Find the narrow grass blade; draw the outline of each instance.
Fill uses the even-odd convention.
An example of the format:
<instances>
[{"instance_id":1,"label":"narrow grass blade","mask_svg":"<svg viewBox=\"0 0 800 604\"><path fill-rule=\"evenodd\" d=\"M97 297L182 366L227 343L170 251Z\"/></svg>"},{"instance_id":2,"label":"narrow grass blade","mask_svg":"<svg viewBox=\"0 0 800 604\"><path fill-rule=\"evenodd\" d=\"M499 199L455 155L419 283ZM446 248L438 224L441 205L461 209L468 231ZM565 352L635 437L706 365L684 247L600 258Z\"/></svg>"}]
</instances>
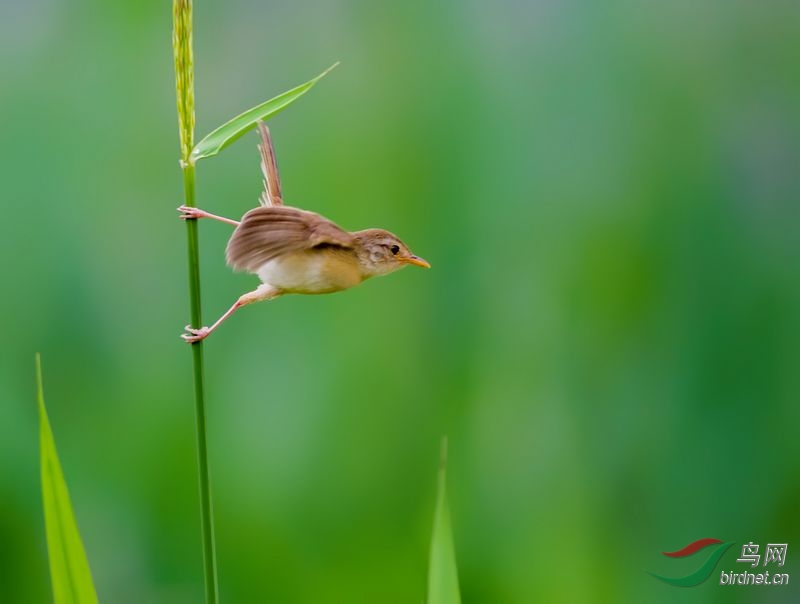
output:
<instances>
[{"instance_id":1,"label":"narrow grass blade","mask_svg":"<svg viewBox=\"0 0 800 604\"><path fill-rule=\"evenodd\" d=\"M313 87L316 83L338 65L338 61L322 73L311 80L248 110L230 120L210 133L195 146L191 154L191 162L195 164L197 160L215 155L220 151L254 128L259 120L265 120L275 115L300 97Z\"/></svg>"},{"instance_id":2,"label":"narrow grass blade","mask_svg":"<svg viewBox=\"0 0 800 604\"><path fill-rule=\"evenodd\" d=\"M447 441L446 437L442 439L437 499L431 545L428 584L428 599L427 604L461 604L454 544L446 492L446 473Z\"/></svg>"},{"instance_id":3,"label":"narrow grass blade","mask_svg":"<svg viewBox=\"0 0 800 604\"><path fill-rule=\"evenodd\" d=\"M42 491L53 596L55 604L94 604L98 602L83 544L76 523L44 402L40 356L36 354L37 393L40 424L40 446Z\"/></svg>"}]
</instances>

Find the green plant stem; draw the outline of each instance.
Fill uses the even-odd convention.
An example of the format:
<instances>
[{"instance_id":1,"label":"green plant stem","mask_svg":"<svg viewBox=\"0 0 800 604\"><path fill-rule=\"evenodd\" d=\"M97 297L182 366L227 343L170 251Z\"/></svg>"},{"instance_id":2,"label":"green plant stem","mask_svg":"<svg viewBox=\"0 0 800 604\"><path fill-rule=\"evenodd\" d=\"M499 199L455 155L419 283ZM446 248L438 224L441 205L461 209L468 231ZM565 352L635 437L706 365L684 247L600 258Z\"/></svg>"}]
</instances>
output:
<instances>
[{"instance_id":1,"label":"green plant stem","mask_svg":"<svg viewBox=\"0 0 800 604\"><path fill-rule=\"evenodd\" d=\"M208 460L204 374L204 356L203 341L192 344L196 423L196 432L201 514L206 603L215 604L218 600L218 588L213 519ZM194 327L202 327L200 285L198 225L196 220L187 220L188 264L191 320ZM183 169L185 204L195 208L195 166L187 163Z\"/></svg>"},{"instance_id":2,"label":"green plant stem","mask_svg":"<svg viewBox=\"0 0 800 604\"><path fill-rule=\"evenodd\" d=\"M195 208L195 166L190 157L193 146L195 117L194 112L194 82L192 36L192 0L173 0L173 34L172 38L175 64L176 92L185 200L185 205ZM200 496L205 588L207 604L216 604L218 600L218 589L208 457L204 375L203 342L199 341L192 344L198 466L198 476ZM198 228L196 219L186 220L191 323L198 328L202 326Z\"/></svg>"}]
</instances>

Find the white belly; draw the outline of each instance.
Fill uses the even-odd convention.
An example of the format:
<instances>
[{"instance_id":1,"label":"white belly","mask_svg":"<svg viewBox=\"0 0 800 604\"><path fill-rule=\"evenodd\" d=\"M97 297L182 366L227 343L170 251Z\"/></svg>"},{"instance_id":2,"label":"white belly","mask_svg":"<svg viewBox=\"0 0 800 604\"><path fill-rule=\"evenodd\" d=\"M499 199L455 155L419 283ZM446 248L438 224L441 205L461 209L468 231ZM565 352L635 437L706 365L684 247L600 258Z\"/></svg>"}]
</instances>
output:
<instances>
[{"instance_id":1,"label":"white belly","mask_svg":"<svg viewBox=\"0 0 800 604\"><path fill-rule=\"evenodd\" d=\"M316 294L329 293L349 288L361 282L362 278L355 259L326 251L311 251L285 255L266 262L258 269L257 273L262 282L277 288L286 293Z\"/></svg>"}]
</instances>

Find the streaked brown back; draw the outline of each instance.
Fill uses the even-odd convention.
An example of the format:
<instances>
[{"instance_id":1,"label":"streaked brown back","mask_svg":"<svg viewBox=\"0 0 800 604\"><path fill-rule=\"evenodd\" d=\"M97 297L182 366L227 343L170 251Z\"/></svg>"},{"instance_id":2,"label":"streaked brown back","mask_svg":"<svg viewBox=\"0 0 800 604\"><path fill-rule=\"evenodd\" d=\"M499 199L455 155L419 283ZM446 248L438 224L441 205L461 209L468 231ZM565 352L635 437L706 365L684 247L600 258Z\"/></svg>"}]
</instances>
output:
<instances>
[{"instance_id":1,"label":"streaked brown back","mask_svg":"<svg viewBox=\"0 0 800 604\"><path fill-rule=\"evenodd\" d=\"M227 263L236 270L255 272L266 262L282 255L328 246L333 246L345 249L352 249L354 242L354 236L318 214L286 206L257 207L246 214L228 242L226 253Z\"/></svg>"}]
</instances>

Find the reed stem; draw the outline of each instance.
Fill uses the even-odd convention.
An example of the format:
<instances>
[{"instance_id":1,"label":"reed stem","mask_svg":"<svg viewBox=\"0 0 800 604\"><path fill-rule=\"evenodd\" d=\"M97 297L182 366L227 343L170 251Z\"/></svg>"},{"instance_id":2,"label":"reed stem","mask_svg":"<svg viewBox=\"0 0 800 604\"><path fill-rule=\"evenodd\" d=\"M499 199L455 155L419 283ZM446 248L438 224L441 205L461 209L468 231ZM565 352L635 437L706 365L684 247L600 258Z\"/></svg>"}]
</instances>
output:
<instances>
[{"instance_id":1,"label":"reed stem","mask_svg":"<svg viewBox=\"0 0 800 604\"><path fill-rule=\"evenodd\" d=\"M195 208L195 167L191 160L194 135L194 82L192 40L192 0L173 0L173 46L175 63L176 87L185 205ZM198 466L206 603L214 604L218 603L218 588L211 493L208 460L204 373L203 341L199 341L192 344ZM199 240L196 220L186 220L191 323L193 327L202 327L202 322L199 259Z\"/></svg>"}]
</instances>

